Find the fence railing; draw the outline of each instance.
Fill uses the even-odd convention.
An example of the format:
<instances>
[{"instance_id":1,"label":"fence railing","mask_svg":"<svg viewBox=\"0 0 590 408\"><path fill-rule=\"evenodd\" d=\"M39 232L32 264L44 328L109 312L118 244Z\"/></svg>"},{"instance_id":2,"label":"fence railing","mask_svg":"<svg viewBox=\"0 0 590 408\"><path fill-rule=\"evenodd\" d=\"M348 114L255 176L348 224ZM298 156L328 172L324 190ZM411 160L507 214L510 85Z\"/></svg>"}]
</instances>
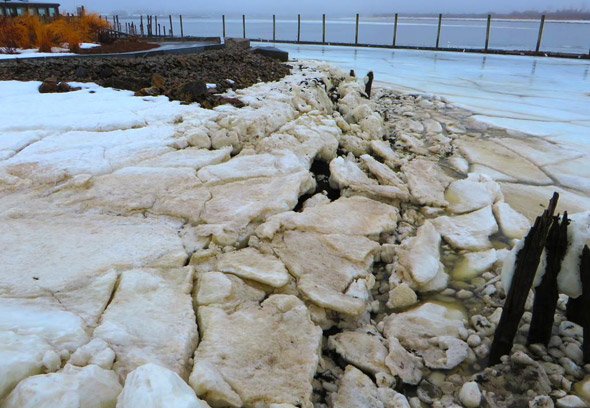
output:
<instances>
[{"instance_id":1,"label":"fence railing","mask_svg":"<svg viewBox=\"0 0 590 408\"><path fill-rule=\"evenodd\" d=\"M481 39L481 45L475 44L473 38L467 39L471 46L442 45L445 32L445 17L441 14L434 18L436 28L430 41L422 33L421 37L422 45L400 45L400 15L396 13L387 21L381 19L377 23L373 20L361 21L360 15L356 14L353 21L354 33L346 33L339 27L338 39L328 40L328 22L326 14L321 15L321 40L312 40L304 39L304 26L301 14L297 14L296 33L292 32L293 21L289 28L293 39L281 38L278 31L280 27L276 15L272 15L272 20L264 21L255 18L251 23L244 14L240 20L232 20L233 36L237 36L236 30L240 22L240 35L244 38L248 37L253 41L300 44L334 45L385 48L436 50L491 53L563 56L586 58L590 55L590 50L585 53L586 48L578 46L576 52L544 50L543 45L546 21L545 14L538 20L521 20L518 24L526 24L528 32L534 31L534 24L538 24L534 46L528 49L506 46L493 48L491 39L494 33L493 25L496 21L505 24L516 22L509 20L494 20L490 14L483 20L486 29L481 33L475 35ZM111 23L114 30L134 35L154 37L184 38L186 33L183 17L170 15L162 17L148 15L126 19L122 24L119 16L104 17ZM363 33L361 28L365 24L370 29L372 24L378 24L381 31L391 30L392 34L390 43L380 36L378 44L374 41L361 41ZM228 19L223 14L218 22L218 32L224 38L228 36ZM258 28L262 23L272 25L272 32L263 37ZM207 35L212 35L211 26L215 21L207 19L206 23L191 23L192 29L199 24L208 26ZM334 20L331 24L340 23L342 20ZM466 36L474 31L465 30ZM248 22L255 29L249 30ZM590 35L590 24L587 24L588 31ZM175 24L180 28L175 32ZM193 34L190 28L188 34ZM252 31L256 34L249 35ZM467 27L473 29L477 27Z\"/></svg>"}]
</instances>

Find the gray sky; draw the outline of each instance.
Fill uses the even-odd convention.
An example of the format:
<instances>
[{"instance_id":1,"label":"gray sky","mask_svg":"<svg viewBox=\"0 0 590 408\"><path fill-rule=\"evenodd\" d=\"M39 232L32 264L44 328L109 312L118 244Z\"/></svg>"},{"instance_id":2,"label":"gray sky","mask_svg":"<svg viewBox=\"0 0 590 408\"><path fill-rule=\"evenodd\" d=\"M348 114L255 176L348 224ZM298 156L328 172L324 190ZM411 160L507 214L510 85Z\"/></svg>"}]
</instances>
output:
<instances>
[{"instance_id":1,"label":"gray sky","mask_svg":"<svg viewBox=\"0 0 590 408\"><path fill-rule=\"evenodd\" d=\"M473 13L486 12L505 12L534 9L539 10L552 10L564 8L583 8L590 9L590 0L426 0L405 1L383 0L249 0L216 0L212 1L180 0L165 1L155 0L61 0L62 8L66 11L74 9L75 5L84 4L89 10L102 13L109 13L115 10L124 10L129 12L144 11L193 14L232 13L282 14L287 13L318 14L323 13L335 15L356 13L367 14L386 12L414 13L431 12Z\"/></svg>"}]
</instances>

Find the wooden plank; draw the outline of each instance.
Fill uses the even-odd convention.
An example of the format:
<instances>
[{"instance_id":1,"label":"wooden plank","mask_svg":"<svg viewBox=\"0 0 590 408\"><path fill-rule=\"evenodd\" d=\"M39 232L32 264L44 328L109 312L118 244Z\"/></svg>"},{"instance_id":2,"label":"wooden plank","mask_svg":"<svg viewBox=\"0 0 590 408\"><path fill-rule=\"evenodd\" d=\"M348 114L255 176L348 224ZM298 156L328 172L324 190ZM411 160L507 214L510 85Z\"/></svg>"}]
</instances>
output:
<instances>
[{"instance_id":1,"label":"wooden plank","mask_svg":"<svg viewBox=\"0 0 590 408\"><path fill-rule=\"evenodd\" d=\"M490 351L489 366L500 364L502 356L510 354L515 336L521 319L525 309L525 303L534 280L542 252L546 245L547 239L554 217L559 195L555 192L548 207L541 216L537 218L533 226L525 238L523 247L516 256L514 271L510 288L507 295L500 320L496 329Z\"/></svg>"},{"instance_id":2,"label":"wooden plank","mask_svg":"<svg viewBox=\"0 0 590 408\"><path fill-rule=\"evenodd\" d=\"M567 229L569 223L567 212L565 212L560 224L559 217L554 217L553 223L549 232L545 249L547 262L544 275L540 284L536 287L531 322L527 340L529 344L542 344L547 346L551 337L554 319L558 298L558 286L557 279L568 246Z\"/></svg>"},{"instance_id":3,"label":"wooden plank","mask_svg":"<svg viewBox=\"0 0 590 408\"><path fill-rule=\"evenodd\" d=\"M360 18L359 14L356 14L356 20L355 37L355 45L358 45L359 41L359 30Z\"/></svg>"},{"instance_id":4,"label":"wooden plank","mask_svg":"<svg viewBox=\"0 0 590 408\"><path fill-rule=\"evenodd\" d=\"M487 52L489 48L490 37L491 31L491 15L488 15L487 18L486 38L485 41L485 51Z\"/></svg>"},{"instance_id":5,"label":"wooden plank","mask_svg":"<svg viewBox=\"0 0 590 408\"><path fill-rule=\"evenodd\" d=\"M538 53L539 52L541 47L544 29L546 15L542 15L540 23L538 37L535 51Z\"/></svg>"},{"instance_id":6,"label":"wooden plank","mask_svg":"<svg viewBox=\"0 0 590 408\"><path fill-rule=\"evenodd\" d=\"M439 14L438 19L438 25L436 43L436 47L434 48L439 49L440 47L441 32L442 26L442 14Z\"/></svg>"},{"instance_id":7,"label":"wooden plank","mask_svg":"<svg viewBox=\"0 0 590 408\"><path fill-rule=\"evenodd\" d=\"M397 39L398 21L398 13L395 13L394 22L394 26L393 37L392 46L395 48L397 44Z\"/></svg>"}]
</instances>

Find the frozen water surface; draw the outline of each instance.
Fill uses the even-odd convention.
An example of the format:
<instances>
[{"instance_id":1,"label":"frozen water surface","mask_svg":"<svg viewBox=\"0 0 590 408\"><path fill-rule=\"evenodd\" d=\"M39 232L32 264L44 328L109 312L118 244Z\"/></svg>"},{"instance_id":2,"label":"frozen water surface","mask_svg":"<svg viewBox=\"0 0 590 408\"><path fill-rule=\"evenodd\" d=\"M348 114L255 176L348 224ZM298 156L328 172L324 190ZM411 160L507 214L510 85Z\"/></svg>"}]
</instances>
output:
<instances>
[{"instance_id":1,"label":"frozen water surface","mask_svg":"<svg viewBox=\"0 0 590 408\"><path fill-rule=\"evenodd\" d=\"M454 103L479 114L479 119L495 125L551 138L567 144L583 144L590 152L590 61L563 59L454 53L444 52L375 49L345 47L278 44L280 48L290 52L290 58L322 60L339 66L346 70L354 69L358 76L363 76L370 70L374 70L376 80L387 83L399 90L444 96Z\"/></svg>"}]
</instances>

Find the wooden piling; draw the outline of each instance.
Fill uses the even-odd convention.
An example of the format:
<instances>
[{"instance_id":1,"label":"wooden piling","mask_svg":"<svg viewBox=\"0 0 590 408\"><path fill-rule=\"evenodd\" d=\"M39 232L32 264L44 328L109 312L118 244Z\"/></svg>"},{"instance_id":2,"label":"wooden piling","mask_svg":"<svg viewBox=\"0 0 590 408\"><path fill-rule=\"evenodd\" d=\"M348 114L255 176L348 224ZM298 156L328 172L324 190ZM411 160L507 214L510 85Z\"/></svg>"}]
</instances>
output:
<instances>
[{"instance_id":1,"label":"wooden piling","mask_svg":"<svg viewBox=\"0 0 590 408\"><path fill-rule=\"evenodd\" d=\"M398 21L398 13L395 13L394 20L394 25L393 36L392 47L394 47L395 48L397 44L397 39Z\"/></svg>"},{"instance_id":2,"label":"wooden piling","mask_svg":"<svg viewBox=\"0 0 590 408\"><path fill-rule=\"evenodd\" d=\"M140 18L140 29L141 35L143 38L144 34L144 24L143 15L141 15Z\"/></svg>"},{"instance_id":3,"label":"wooden piling","mask_svg":"<svg viewBox=\"0 0 590 408\"><path fill-rule=\"evenodd\" d=\"M245 40L246 36L246 19L245 15L242 15L242 19L243 33L243 37Z\"/></svg>"},{"instance_id":4,"label":"wooden piling","mask_svg":"<svg viewBox=\"0 0 590 408\"><path fill-rule=\"evenodd\" d=\"M580 276L582 283L582 294L580 297L582 309L585 313L583 313L583 319L581 323L583 330L583 341L582 348L584 360L584 364L590 364L590 313L587 312L590 310L590 248L586 245L583 250L581 259L580 270Z\"/></svg>"},{"instance_id":5,"label":"wooden piling","mask_svg":"<svg viewBox=\"0 0 590 408\"><path fill-rule=\"evenodd\" d=\"M169 16L170 32L170 36L173 37L174 37L173 26L172 16L170 14Z\"/></svg>"},{"instance_id":6,"label":"wooden piling","mask_svg":"<svg viewBox=\"0 0 590 408\"><path fill-rule=\"evenodd\" d=\"M511 285L506 298L500 320L495 332L490 351L489 365L495 365L501 362L501 357L510 353L519 324L525 309L526 300L533 283L543 249L546 245L549 231L553 222L555 210L560 196L555 192L548 207L541 216L537 217L536 221L524 240L524 247L517 253Z\"/></svg>"},{"instance_id":7,"label":"wooden piling","mask_svg":"<svg viewBox=\"0 0 590 408\"><path fill-rule=\"evenodd\" d=\"M180 24L181 36L182 39L184 36L183 19L183 16L181 15L179 16L180 20Z\"/></svg>"},{"instance_id":8,"label":"wooden piling","mask_svg":"<svg viewBox=\"0 0 590 408\"><path fill-rule=\"evenodd\" d=\"M324 13L322 16L322 44L325 44L326 42L326 16Z\"/></svg>"},{"instance_id":9,"label":"wooden piling","mask_svg":"<svg viewBox=\"0 0 590 408\"><path fill-rule=\"evenodd\" d=\"M154 16L154 27L156 32L155 33L156 36L159 36L159 27L158 20L157 16Z\"/></svg>"},{"instance_id":10,"label":"wooden piling","mask_svg":"<svg viewBox=\"0 0 590 408\"><path fill-rule=\"evenodd\" d=\"M365 93L369 99L371 98L372 86L374 78L374 74L371 70L367 75L367 77L365 85Z\"/></svg>"},{"instance_id":11,"label":"wooden piling","mask_svg":"<svg viewBox=\"0 0 590 408\"><path fill-rule=\"evenodd\" d=\"M358 13L356 15L356 19L355 36L355 45L358 45L359 41L359 29L360 17Z\"/></svg>"},{"instance_id":12,"label":"wooden piling","mask_svg":"<svg viewBox=\"0 0 590 408\"><path fill-rule=\"evenodd\" d=\"M299 43L301 39L301 16L302 15L298 14L298 19L297 36L297 42Z\"/></svg>"},{"instance_id":13,"label":"wooden piling","mask_svg":"<svg viewBox=\"0 0 590 408\"><path fill-rule=\"evenodd\" d=\"M551 337L554 319L558 298L558 288L557 277L561 269L561 265L565 255L568 246L567 233L567 228L569 223L567 212L565 212L560 224L559 217L554 217L553 223L549 232L545 249L547 262L544 275L541 282L535 290L535 295L531 322L528 337L528 344L534 344L538 343L547 346Z\"/></svg>"},{"instance_id":14,"label":"wooden piling","mask_svg":"<svg viewBox=\"0 0 590 408\"><path fill-rule=\"evenodd\" d=\"M276 42L276 15L273 15L273 29L272 36L273 42Z\"/></svg>"},{"instance_id":15,"label":"wooden piling","mask_svg":"<svg viewBox=\"0 0 590 408\"><path fill-rule=\"evenodd\" d=\"M542 14L541 19L539 29L538 37L535 51L538 53L539 52L541 47L544 29L545 22L546 16Z\"/></svg>"},{"instance_id":16,"label":"wooden piling","mask_svg":"<svg viewBox=\"0 0 590 408\"><path fill-rule=\"evenodd\" d=\"M225 15L222 15L222 33L224 40L226 37L226 26Z\"/></svg>"},{"instance_id":17,"label":"wooden piling","mask_svg":"<svg viewBox=\"0 0 590 408\"><path fill-rule=\"evenodd\" d=\"M490 37L491 31L491 15L488 15L487 18L486 38L485 41L485 51L487 52L489 48Z\"/></svg>"},{"instance_id":18,"label":"wooden piling","mask_svg":"<svg viewBox=\"0 0 590 408\"><path fill-rule=\"evenodd\" d=\"M438 25L436 43L436 49L439 49L440 47L441 32L442 26L442 14L439 14L438 19Z\"/></svg>"}]
</instances>

